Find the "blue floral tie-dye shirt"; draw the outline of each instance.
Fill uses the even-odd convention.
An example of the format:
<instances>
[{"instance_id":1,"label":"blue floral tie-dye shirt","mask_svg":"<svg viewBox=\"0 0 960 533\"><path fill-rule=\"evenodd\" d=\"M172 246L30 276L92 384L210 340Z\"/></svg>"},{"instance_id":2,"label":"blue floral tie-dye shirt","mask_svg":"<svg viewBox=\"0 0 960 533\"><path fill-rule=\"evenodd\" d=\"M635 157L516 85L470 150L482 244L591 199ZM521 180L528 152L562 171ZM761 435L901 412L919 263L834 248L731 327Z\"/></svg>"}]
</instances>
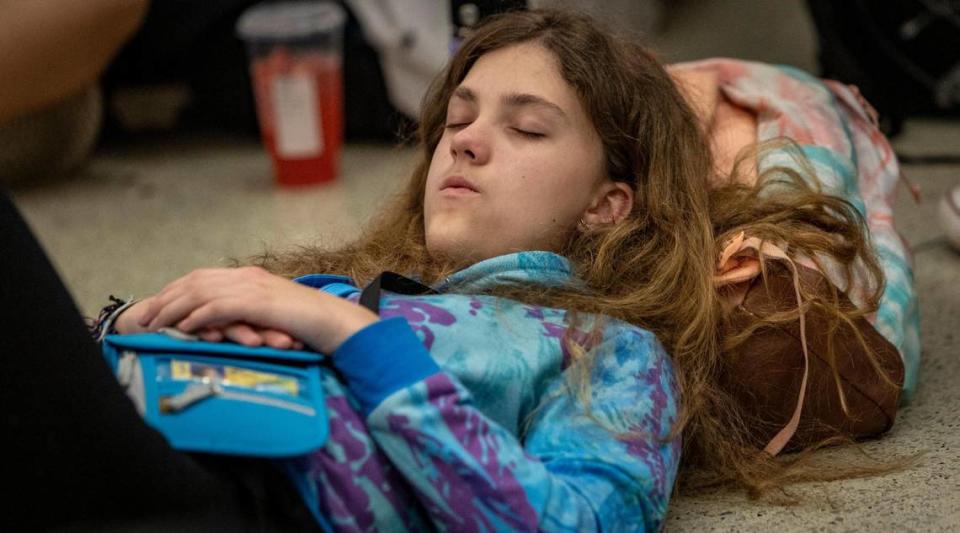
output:
<instances>
[{"instance_id":1,"label":"blue floral tie-dye shirt","mask_svg":"<svg viewBox=\"0 0 960 533\"><path fill-rule=\"evenodd\" d=\"M383 295L379 321L350 337L332 357L340 376L327 375L324 382L330 421L330 439L321 450L282 463L317 518L339 531L530 531L656 531L663 522L679 462L680 440L668 436L676 417L677 393L669 357L652 333L621 321L604 319L602 338L590 347L587 333L572 336L593 358L587 377L590 401L589 412L570 390L570 356L562 343L567 312L480 294L496 283L576 284L567 260L549 252L524 252L487 259L451 276L438 288L441 294L420 296ZM360 292L343 277L311 274L297 281L354 301ZM586 317L580 327L587 332L597 317Z\"/></svg>"}]
</instances>

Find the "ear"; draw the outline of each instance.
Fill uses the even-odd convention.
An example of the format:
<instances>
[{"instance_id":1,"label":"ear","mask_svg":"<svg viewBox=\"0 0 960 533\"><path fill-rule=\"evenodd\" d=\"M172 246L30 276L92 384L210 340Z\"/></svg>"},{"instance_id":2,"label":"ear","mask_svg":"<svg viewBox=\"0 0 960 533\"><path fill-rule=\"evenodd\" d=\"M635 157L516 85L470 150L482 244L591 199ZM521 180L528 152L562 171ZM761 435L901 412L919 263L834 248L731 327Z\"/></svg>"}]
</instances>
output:
<instances>
[{"instance_id":1,"label":"ear","mask_svg":"<svg viewBox=\"0 0 960 533\"><path fill-rule=\"evenodd\" d=\"M616 225L626 218L633 209L634 193L630 184L617 181L604 181L594 195L593 199L581 218L582 223L589 227Z\"/></svg>"}]
</instances>

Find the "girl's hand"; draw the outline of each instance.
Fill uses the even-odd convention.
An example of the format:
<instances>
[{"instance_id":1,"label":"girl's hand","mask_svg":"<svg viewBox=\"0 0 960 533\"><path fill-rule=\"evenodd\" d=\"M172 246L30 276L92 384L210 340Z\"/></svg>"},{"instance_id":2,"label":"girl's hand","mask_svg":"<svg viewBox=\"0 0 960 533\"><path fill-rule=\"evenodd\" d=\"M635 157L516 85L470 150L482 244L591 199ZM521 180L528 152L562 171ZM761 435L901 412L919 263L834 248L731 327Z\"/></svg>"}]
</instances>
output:
<instances>
[{"instance_id":1,"label":"girl's hand","mask_svg":"<svg viewBox=\"0 0 960 533\"><path fill-rule=\"evenodd\" d=\"M281 331L265 328L254 328L246 324L239 323L217 328L207 328L197 332L198 336L208 342L219 342L226 339L249 346L267 345L279 349L303 349L303 343L294 339L289 335ZM121 334L140 333L150 331L138 323L146 313L152 301L152 297L138 302L121 313L114 324L115 329Z\"/></svg>"},{"instance_id":2,"label":"girl's hand","mask_svg":"<svg viewBox=\"0 0 960 533\"><path fill-rule=\"evenodd\" d=\"M139 325L152 331L172 326L185 332L214 336L209 330L222 330L228 326L243 325L257 329L265 329L283 332L322 353L332 353L353 333L376 321L378 317L367 309L337 297L269 273L257 266L227 269L205 269L197 270L169 284L156 295L150 298L145 312L138 320Z\"/></svg>"},{"instance_id":3,"label":"girl's hand","mask_svg":"<svg viewBox=\"0 0 960 533\"><path fill-rule=\"evenodd\" d=\"M300 350L304 349L304 344L283 331L267 328L256 328L243 323L237 323L218 328L205 328L195 333L202 339L209 342L220 342L226 339L247 346L255 346L266 345L274 348Z\"/></svg>"},{"instance_id":4,"label":"girl's hand","mask_svg":"<svg viewBox=\"0 0 960 533\"><path fill-rule=\"evenodd\" d=\"M116 319L114 323L114 327L119 333L124 334L145 332L147 330L139 325L139 321L146 311L149 303L149 298L138 302L123 311Z\"/></svg>"}]
</instances>

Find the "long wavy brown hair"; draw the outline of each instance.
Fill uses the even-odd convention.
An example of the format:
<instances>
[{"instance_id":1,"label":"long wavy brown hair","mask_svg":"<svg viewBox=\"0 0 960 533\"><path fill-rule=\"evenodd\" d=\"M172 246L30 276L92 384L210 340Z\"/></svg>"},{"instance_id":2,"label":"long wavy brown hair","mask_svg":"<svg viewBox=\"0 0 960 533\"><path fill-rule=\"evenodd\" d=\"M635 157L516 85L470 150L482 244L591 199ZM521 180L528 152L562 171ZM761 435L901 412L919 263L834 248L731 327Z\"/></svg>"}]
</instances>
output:
<instances>
[{"instance_id":1,"label":"long wavy brown hair","mask_svg":"<svg viewBox=\"0 0 960 533\"><path fill-rule=\"evenodd\" d=\"M725 317L713 281L720 243L743 230L810 257L831 257L851 279L855 264L865 265L874 291L865 309L841 309L837 302L807 296L805 308L816 305L832 313L840 324L872 311L882 288L882 273L869 248L864 223L857 211L846 201L820 193L800 172L781 167L761 174L758 186L729 185L711 189L714 166L709 144L695 114L657 58L639 44L607 32L585 16L559 11L517 11L489 19L465 41L425 96L419 123L419 161L406 186L381 212L355 241L333 252L312 246L277 255L265 254L258 262L270 270L290 277L312 272L341 273L363 285L385 269L417 276L430 283L463 266L438 261L426 250L423 213L425 184L430 162L443 130L448 99L476 61L486 53L515 44L535 42L556 55L563 79L574 88L602 141L608 177L631 184L636 195L630 216L617 225L584 231L574 227L560 253L569 259L586 290L508 286L495 289L497 295L581 313L595 313L623 320L654 332L672 357L680 394L680 415L674 431L683 435L681 480L701 484L736 482L755 495L791 481L857 475L865 470L813 467L802 456L774 459L763 453L745 426L738 408L719 383L725 353L743 339L721 337ZM766 320L794 320L799 310Z\"/></svg>"}]
</instances>

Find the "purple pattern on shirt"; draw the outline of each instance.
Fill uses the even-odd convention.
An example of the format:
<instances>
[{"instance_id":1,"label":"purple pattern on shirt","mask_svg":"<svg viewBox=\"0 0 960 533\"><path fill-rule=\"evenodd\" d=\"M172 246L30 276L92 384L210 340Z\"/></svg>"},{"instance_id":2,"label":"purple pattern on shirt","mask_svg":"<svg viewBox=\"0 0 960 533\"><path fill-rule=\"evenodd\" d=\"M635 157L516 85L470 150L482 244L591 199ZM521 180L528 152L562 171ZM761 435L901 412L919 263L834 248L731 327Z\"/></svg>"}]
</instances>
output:
<instances>
[{"instance_id":1,"label":"purple pattern on shirt","mask_svg":"<svg viewBox=\"0 0 960 533\"><path fill-rule=\"evenodd\" d=\"M538 523L538 516L527 500L524 488L512 474L511 468L499 462L499 435L491 432L491 427L479 412L460 403L461 399L453 382L444 374L437 374L426 379L427 399L438 411L446 428L451 431L463 449L480 467L479 472L464 465L462 459L445 458L444 443L429 433L422 432L412 426L408 417L401 415L389 415L387 419L390 431L403 439L411 450L426 450L429 454L430 465L420 463L418 467L433 470L434 475L429 477L437 493L443 494L448 510L431 503L425 503L434 519L459 531L490 531L505 527L515 530L525 530ZM492 523L489 516L492 512L499 519L499 523ZM426 502L430 502L429 498L420 498Z\"/></svg>"},{"instance_id":2,"label":"purple pattern on shirt","mask_svg":"<svg viewBox=\"0 0 960 533\"><path fill-rule=\"evenodd\" d=\"M541 322L544 329L544 336L559 339L562 356L561 369L566 369L569 365L572 359L567 343L562 341L569 326L558 324L544 320ZM593 344L589 334L578 329L574 329L571 335L572 340L585 350L589 351Z\"/></svg>"},{"instance_id":3,"label":"purple pattern on shirt","mask_svg":"<svg viewBox=\"0 0 960 533\"><path fill-rule=\"evenodd\" d=\"M544 312L542 307L524 307L526 313L526 317L538 319L539 320L543 320L545 317Z\"/></svg>"},{"instance_id":4,"label":"purple pattern on shirt","mask_svg":"<svg viewBox=\"0 0 960 533\"><path fill-rule=\"evenodd\" d=\"M471 298L469 302L470 307L469 314L472 316L477 316L478 311L484 306L483 302L480 300L475 298Z\"/></svg>"},{"instance_id":5,"label":"purple pattern on shirt","mask_svg":"<svg viewBox=\"0 0 960 533\"><path fill-rule=\"evenodd\" d=\"M345 396L327 396L326 401L329 418L329 440L325 447L310 456L311 463L310 468L320 480L318 484L321 513L328 517L339 531L372 531L376 526L373 506L368 490L377 490L383 499L388 501L398 516L409 516L408 510L417 505L404 489L407 484L401 473L394 467L387 457L374 443L361 417L349 404ZM365 481L363 486L357 481Z\"/></svg>"},{"instance_id":6,"label":"purple pattern on shirt","mask_svg":"<svg viewBox=\"0 0 960 533\"><path fill-rule=\"evenodd\" d=\"M655 495L669 495L672 465L665 462L665 458L660 449L663 436L656 433L662 428L670 428L676 420L671 414L665 422L663 418L664 412L674 412L669 404L671 397L676 397L676 386L673 373L666 365L667 358L654 358L654 365L645 371L638 372L633 376L643 384L640 394L650 398L651 409L644 415L642 421L633 430L637 432L636 436L624 438L628 453L638 458L648 466L657 489ZM670 444L674 449L674 457L680 454L680 439L674 439ZM667 375L667 385L671 390L667 391L662 380ZM651 437L650 432L655 432Z\"/></svg>"},{"instance_id":7,"label":"purple pattern on shirt","mask_svg":"<svg viewBox=\"0 0 960 533\"><path fill-rule=\"evenodd\" d=\"M423 332L423 344L428 350L432 348L435 336L428 324L433 324L443 326L448 326L456 322L455 316L444 308L414 299L386 298L380 310L380 318L385 319L399 316L404 318L414 332Z\"/></svg>"}]
</instances>

